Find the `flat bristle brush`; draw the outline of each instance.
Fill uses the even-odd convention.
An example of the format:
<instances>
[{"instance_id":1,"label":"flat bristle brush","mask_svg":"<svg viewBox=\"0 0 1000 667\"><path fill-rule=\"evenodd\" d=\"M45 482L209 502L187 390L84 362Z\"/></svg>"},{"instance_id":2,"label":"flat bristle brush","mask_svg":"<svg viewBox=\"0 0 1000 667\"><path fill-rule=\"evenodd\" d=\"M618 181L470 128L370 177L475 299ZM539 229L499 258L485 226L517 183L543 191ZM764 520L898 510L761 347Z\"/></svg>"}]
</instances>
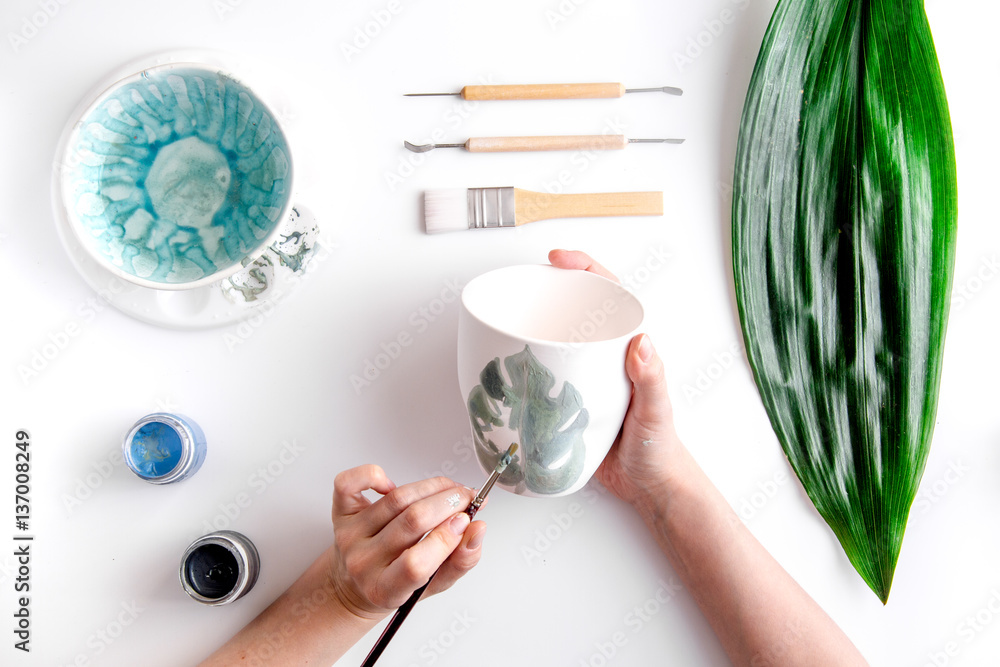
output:
<instances>
[{"instance_id":1,"label":"flat bristle brush","mask_svg":"<svg viewBox=\"0 0 1000 667\"><path fill-rule=\"evenodd\" d=\"M436 575L437 570L424 585L414 591L404 604L399 607L366 658L361 667L372 667L383 653L388 644ZM470 519L474 519L493 486L511 462L519 447L518 443L512 443L508 449L500 458L492 473L469 505L464 511Z\"/></svg>"},{"instance_id":2,"label":"flat bristle brush","mask_svg":"<svg viewBox=\"0 0 1000 667\"><path fill-rule=\"evenodd\" d=\"M541 220L560 218L622 216L663 216L663 192L629 192L573 194L549 194L509 187L436 190L426 191L424 197L425 226L427 233L435 233L471 229L513 227Z\"/></svg>"}]
</instances>

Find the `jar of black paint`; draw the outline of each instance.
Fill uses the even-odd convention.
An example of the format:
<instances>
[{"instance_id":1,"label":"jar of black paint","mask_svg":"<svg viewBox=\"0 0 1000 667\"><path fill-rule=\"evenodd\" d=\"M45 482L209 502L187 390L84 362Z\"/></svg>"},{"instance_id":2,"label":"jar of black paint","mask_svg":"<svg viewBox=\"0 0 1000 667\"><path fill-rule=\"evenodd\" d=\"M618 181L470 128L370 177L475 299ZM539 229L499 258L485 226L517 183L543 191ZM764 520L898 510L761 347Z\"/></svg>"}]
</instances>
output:
<instances>
[{"instance_id":1,"label":"jar of black paint","mask_svg":"<svg viewBox=\"0 0 1000 667\"><path fill-rule=\"evenodd\" d=\"M254 545L246 536L234 531L218 531L199 538L188 547L181 561L179 574L181 583L186 593L195 600L204 604L215 606L233 602L249 592L256 582L260 566L258 553Z\"/></svg>"}]
</instances>

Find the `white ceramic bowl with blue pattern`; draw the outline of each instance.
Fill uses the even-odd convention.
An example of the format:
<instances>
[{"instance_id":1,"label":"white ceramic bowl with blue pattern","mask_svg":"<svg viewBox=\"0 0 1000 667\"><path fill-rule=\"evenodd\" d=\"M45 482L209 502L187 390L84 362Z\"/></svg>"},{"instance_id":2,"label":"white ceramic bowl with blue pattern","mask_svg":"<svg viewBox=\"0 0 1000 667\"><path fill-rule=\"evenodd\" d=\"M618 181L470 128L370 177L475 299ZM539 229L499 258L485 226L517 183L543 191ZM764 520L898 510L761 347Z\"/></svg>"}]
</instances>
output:
<instances>
[{"instance_id":1,"label":"white ceramic bowl with blue pattern","mask_svg":"<svg viewBox=\"0 0 1000 667\"><path fill-rule=\"evenodd\" d=\"M288 141L271 109L245 84L219 67L195 63L169 63L146 69L120 80L101 92L79 117L71 132L62 158L61 195L70 227L88 254L118 277L141 286L161 290L177 290L201 287L229 277L266 250L276 239L292 205L292 161Z\"/></svg>"}]
</instances>

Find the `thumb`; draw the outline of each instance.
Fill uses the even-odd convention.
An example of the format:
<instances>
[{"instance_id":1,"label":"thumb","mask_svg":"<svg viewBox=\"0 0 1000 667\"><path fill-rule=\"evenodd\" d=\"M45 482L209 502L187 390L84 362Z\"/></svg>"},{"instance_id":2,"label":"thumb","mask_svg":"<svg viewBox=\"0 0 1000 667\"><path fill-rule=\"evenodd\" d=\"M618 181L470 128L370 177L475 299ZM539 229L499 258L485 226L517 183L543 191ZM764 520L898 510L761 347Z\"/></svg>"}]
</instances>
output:
<instances>
[{"instance_id":1,"label":"thumb","mask_svg":"<svg viewBox=\"0 0 1000 667\"><path fill-rule=\"evenodd\" d=\"M642 334L632 339L626 357L626 372L633 383L633 393L629 409L623 427L623 439L636 439L643 442L661 439L673 434L672 408L669 400L663 364L652 345L648 335Z\"/></svg>"}]
</instances>

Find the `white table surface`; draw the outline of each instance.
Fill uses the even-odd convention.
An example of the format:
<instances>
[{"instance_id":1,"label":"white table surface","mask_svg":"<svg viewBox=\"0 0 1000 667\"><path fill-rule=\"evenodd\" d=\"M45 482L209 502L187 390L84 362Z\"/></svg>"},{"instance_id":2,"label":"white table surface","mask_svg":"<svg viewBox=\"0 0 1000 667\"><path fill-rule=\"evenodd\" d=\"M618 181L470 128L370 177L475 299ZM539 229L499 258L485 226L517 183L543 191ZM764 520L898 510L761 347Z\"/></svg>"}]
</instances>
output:
<instances>
[{"instance_id":1,"label":"white table surface","mask_svg":"<svg viewBox=\"0 0 1000 667\"><path fill-rule=\"evenodd\" d=\"M6 518L0 561L0 665L182 665L202 659L278 596L331 541L330 500L334 474L359 463L378 462L398 484L444 470L471 486L480 484L455 374L456 304L435 301L453 286L495 266L543 262L550 247L583 248L633 283L648 309L647 330L665 358L680 435L759 539L877 665L995 665L1000 649L998 354L1000 228L997 224L996 3L927 1L951 106L960 175L960 224L956 284L935 439L886 608L867 589L791 474L761 406L743 354L729 270L730 185L740 109L773 1L627 2L622 0L281 2L260 0L78 1L5 0L0 11L0 211L0 265L9 300L3 316L0 486ZM135 57L182 48L214 48L257 60L291 137L299 176L295 196L318 214L329 248L308 279L268 317L247 325L196 332L166 330L135 321L99 301L71 266L57 236L49 202L55 143L71 111L100 78ZM632 510L592 485L574 497L541 501L499 493L483 517L490 525L483 562L454 589L418 607L385 654L386 665L717 665L727 661L713 633ZM540 190L562 178L567 191L664 190L668 214L662 219L556 221L511 230L428 237L421 230L420 193L429 188L515 185ZM164 488L141 483L123 465L106 464L137 417L163 409L185 412L202 424L210 440L207 462L193 479ZM250 595L225 608L202 607L183 594L175 575L180 554L213 523L246 533L262 553L261 579ZM448 141L493 134L598 134L613 125L632 137L686 136L682 147L640 145L594 157L571 153L478 155L443 150L418 158L402 149L401 140L424 141L440 127ZM404 92L453 90L483 80L500 83L622 80L631 86L681 85L683 98L653 94L606 100L471 104L456 98L404 99ZM18 428L30 431L32 452L31 654L14 651L13 442ZM356 391L349 379L402 332L414 340L369 387ZM35 353L59 339L65 343L36 375L23 376ZM344 51L377 15L386 22L357 53ZM377 630L337 664L359 665ZM624 643L608 661L600 653L617 635ZM251 502L229 518L241 493Z\"/></svg>"}]
</instances>

